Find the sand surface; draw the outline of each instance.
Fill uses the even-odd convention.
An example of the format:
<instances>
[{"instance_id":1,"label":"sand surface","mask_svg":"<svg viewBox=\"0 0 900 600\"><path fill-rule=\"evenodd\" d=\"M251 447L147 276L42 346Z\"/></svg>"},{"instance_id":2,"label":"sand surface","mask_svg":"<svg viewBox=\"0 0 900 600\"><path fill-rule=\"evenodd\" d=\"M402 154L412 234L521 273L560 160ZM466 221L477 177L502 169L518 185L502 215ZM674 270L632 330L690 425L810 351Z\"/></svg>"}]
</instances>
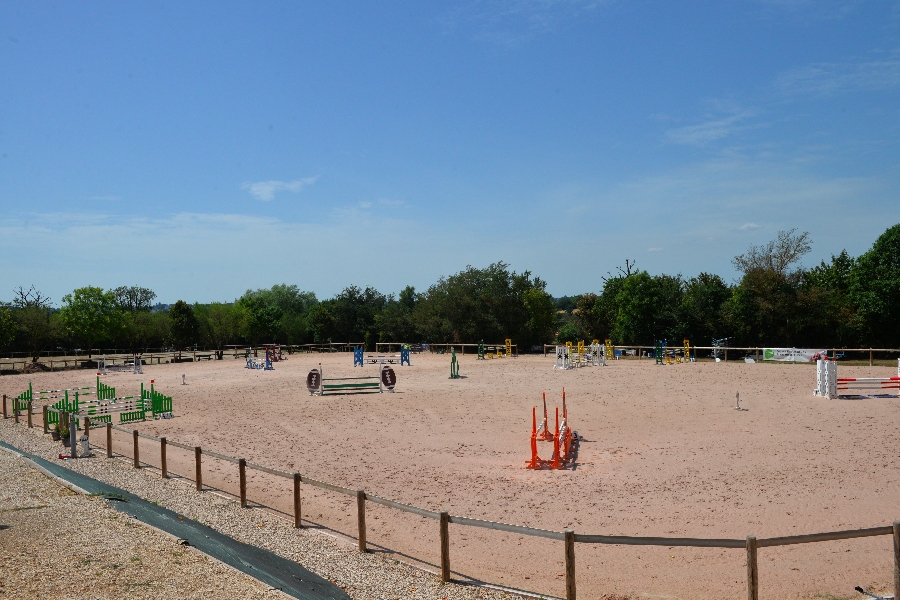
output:
<instances>
[{"instance_id":1,"label":"sand surface","mask_svg":"<svg viewBox=\"0 0 900 600\"><path fill-rule=\"evenodd\" d=\"M412 366L394 367L399 379L395 393L313 397L305 389L306 374L321 360L327 378L377 373L378 366L353 367L351 353L293 356L269 372L245 369L241 359L144 367L144 375L110 374L101 378L123 395L154 379L159 390L174 397L176 418L135 424L144 432L348 487L431 510L447 510L454 515L588 534L736 538L778 536L887 525L900 517L900 399L824 400L812 396L816 376L813 365L710 363L658 366L647 360L616 361L609 366L555 372L552 357L534 356L478 361L472 356L460 357L462 379L449 380L449 356L413 355ZM737 549L575 545L578 594L588 598L610 595L699 598L746 597L745 551ZM854 585L891 591L892 538L882 537L759 549L760 585L762 597L854 596ZM451 524L451 563L454 575L555 596L564 595L562 542ZM530 451L531 409L546 391L552 412L565 385L571 423L583 439L574 470L534 472L523 468ZM438 523L431 520L370 504L367 515L370 548L435 567L439 559ZM355 536L355 498L303 486L304 524ZM250 499L289 514L291 510L291 481L250 470L248 480ZM18 394L32 378L36 390L94 384L88 372L69 371L0 378L1 393ZM236 493L237 467L205 456L203 483ZM169 446L169 470L193 475L193 454ZM893 376L896 368L839 366L840 376ZM158 465L158 448L142 439L141 460ZM131 456L130 437L116 433L115 452ZM747 412L733 410L737 391ZM542 457L550 456L550 443L539 444Z\"/></svg>"}]
</instances>

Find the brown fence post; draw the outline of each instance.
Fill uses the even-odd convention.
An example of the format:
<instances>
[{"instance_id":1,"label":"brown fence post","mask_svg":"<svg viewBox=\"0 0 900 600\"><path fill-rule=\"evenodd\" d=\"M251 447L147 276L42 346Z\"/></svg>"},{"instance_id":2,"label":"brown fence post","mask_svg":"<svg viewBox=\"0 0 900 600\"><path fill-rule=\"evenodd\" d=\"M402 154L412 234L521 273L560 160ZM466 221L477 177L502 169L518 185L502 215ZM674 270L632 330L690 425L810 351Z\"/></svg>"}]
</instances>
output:
<instances>
[{"instance_id":1,"label":"brown fence post","mask_svg":"<svg viewBox=\"0 0 900 600\"><path fill-rule=\"evenodd\" d=\"M32 415L33 400L29 400L27 404L27 424L28 428L33 428Z\"/></svg>"},{"instance_id":2,"label":"brown fence post","mask_svg":"<svg viewBox=\"0 0 900 600\"><path fill-rule=\"evenodd\" d=\"M746 540L747 560L747 596L748 600L758 600L758 575L757 552L757 540L755 536L748 536Z\"/></svg>"},{"instance_id":3,"label":"brown fence post","mask_svg":"<svg viewBox=\"0 0 900 600\"><path fill-rule=\"evenodd\" d=\"M160 440L161 466L161 475L164 479L168 477L167 468L167 441L166 437L161 437Z\"/></svg>"},{"instance_id":4,"label":"brown fence post","mask_svg":"<svg viewBox=\"0 0 900 600\"><path fill-rule=\"evenodd\" d=\"M139 434L138 430L133 430L133 440L134 468L140 468L139 455Z\"/></svg>"},{"instance_id":5,"label":"brown fence post","mask_svg":"<svg viewBox=\"0 0 900 600\"><path fill-rule=\"evenodd\" d=\"M43 434L47 434L48 432L48 427L47 416L48 412L47 409L47 405L43 405L42 408Z\"/></svg>"},{"instance_id":6,"label":"brown fence post","mask_svg":"<svg viewBox=\"0 0 900 600\"><path fill-rule=\"evenodd\" d=\"M293 473L293 489L294 511L294 527L299 529L301 526L301 508L300 485L301 478L300 473Z\"/></svg>"},{"instance_id":7,"label":"brown fence post","mask_svg":"<svg viewBox=\"0 0 900 600\"><path fill-rule=\"evenodd\" d=\"M201 462L201 458L202 452L201 447L198 446L194 448L195 452L195 473L196 487L197 491L202 491L202 479Z\"/></svg>"},{"instance_id":8,"label":"brown fence post","mask_svg":"<svg viewBox=\"0 0 900 600\"><path fill-rule=\"evenodd\" d=\"M894 582L895 598L900 598L900 521L893 521L893 538L894 560Z\"/></svg>"},{"instance_id":9,"label":"brown fence post","mask_svg":"<svg viewBox=\"0 0 900 600\"><path fill-rule=\"evenodd\" d=\"M242 458L238 460L239 474L239 482L240 504L242 508L246 508L247 504L246 481L246 460Z\"/></svg>"},{"instance_id":10,"label":"brown fence post","mask_svg":"<svg viewBox=\"0 0 900 600\"><path fill-rule=\"evenodd\" d=\"M106 422L106 430L107 458L113 458L112 433L112 426L111 422Z\"/></svg>"},{"instance_id":11,"label":"brown fence post","mask_svg":"<svg viewBox=\"0 0 900 600\"><path fill-rule=\"evenodd\" d=\"M566 586L566 600L576 600L575 565L575 535L573 530L565 530L564 534L565 550L565 564Z\"/></svg>"},{"instance_id":12,"label":"brown fence post","mask_svg":"<svg viewBox=\"0 0 900 600\"><path fill-rule=\"evenodd\" d=\"M12 401L12 405L14 418L15 423L18 424L19 422L19 414L18 399L14 397Z\"/></svg>"},{"instance_id":13,"label":"brown fence post","mask_svg":"<svg viewBox=\"0 0 900 600\"><path fill-rule=\"evenodd\" d=\"M356 497L357 497L358 521L359 551L364 553L367 551L366 546L366 534L365 511L365 492L362 490L357 490Z\"/></svg>"},{"instance_id":14,"label":"brown fence post","mask_svg":"<svg viewBox=\"0 0 900 600\"><path fill-rule=\"evenodd\" d=\"M450 581L451 576L450 569L449 544L449 513L443 510L440 514L440 539L441 561L441 581L446 583Z\"/></svg>"},{"instance_id":15,"label":"brown fence post","mask_svg":"<svg viewBox=\"0 0 900 600\"><path fill-rule=\"evenodd\" d=\"M7 407L7 395L3 393L2 397L3 403L3 417L4 419L8 418Z\"/></svg>"},{"instance_id":16,"label":"brown fence post","mask_svg":"<svg viewBox=\"0 0 900 600\"><path fill-rule=\"evenodd\" d=\"M84 417L83 428L84 426L84 431L86 436L89 436L90 430L90 421L89 417Z\"/></svg>"}]
</instances>

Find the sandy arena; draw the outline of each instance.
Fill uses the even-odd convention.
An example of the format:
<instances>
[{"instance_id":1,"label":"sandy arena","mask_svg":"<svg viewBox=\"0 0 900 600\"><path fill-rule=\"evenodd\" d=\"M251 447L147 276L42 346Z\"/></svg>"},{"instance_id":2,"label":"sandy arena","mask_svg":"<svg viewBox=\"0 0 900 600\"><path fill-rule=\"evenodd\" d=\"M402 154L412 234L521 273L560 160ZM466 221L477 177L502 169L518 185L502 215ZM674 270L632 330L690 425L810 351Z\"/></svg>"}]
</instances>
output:
<instances>
[{"instance_id":1,"label":"sandy arena","mask_svg":"<svg viewBox=\"0 0 900 600\"><path fill-rule=\"evenodd\" d=\"M412 355L412 366L397 367L397 393L310 397L305 386L306 373L321 360L327 378L378 373L375 364L353 369L351 353L292 356L269 372L245 369L242 359L144 367L144 375L110 374L101 378L123 395L154 379L158 390L174 397L176 418L135 424L144 432L385 497L435 511L447 510L454 515L588 534L734 538L779 536L888 525L900 517L900 399L824 400L812 396L816 375L812 365L709 363L657 366L650 360L617 361L608 366L555 372L552 357L535 356L479 361L468 355L460 357L462 380L449 380L449 355ZM746 597L745 551L738 549L576 545L577 590L583 599L609 595L696 598ZM765 597L853 596L856 585L892 593L892 544L890 536L759 549L760 593ZM563 542L450 525L453 578L477 580L553 596L564 596ZM571 423L582 438L575 470L534 472L523 468L530 451L531 411L546 390L551 413L565 385ZM367 506L369 548L436 569L439 561L438 522L371 504ZM304 524L355 537L356 511L354 498L303 486ZM18 395L32 378L36 390L94 384L91 372L69 371L1 377L0 392ZM249 499L290 514L291 481L249 470ZM237 466L204 456L204 483L236 494ZM193 476L193 454L169 446L169 471ZM896 367L840 367L840 376L896 376ZM159 465L157 445L142 439L141 461ZM115 452L131 456L130 437L116 432ZM733 410L737 391L747 412ZM550 455L550 443L540 443L542 458Z\"/></svg>"}]
</instances>

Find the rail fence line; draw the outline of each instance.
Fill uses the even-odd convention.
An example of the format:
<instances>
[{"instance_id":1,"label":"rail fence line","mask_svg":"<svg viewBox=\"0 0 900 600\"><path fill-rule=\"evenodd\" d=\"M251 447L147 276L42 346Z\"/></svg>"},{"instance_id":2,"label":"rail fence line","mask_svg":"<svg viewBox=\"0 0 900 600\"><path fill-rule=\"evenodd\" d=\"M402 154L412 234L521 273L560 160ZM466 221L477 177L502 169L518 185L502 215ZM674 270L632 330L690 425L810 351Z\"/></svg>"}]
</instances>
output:
<instances>
[{"instance_id":1,"label":"rail fence line","mask_svg":"<svg viewBox=\"0 0 900 600\"><path fill-rule=\"evenodd\" d=\"M900 349L896 348L821 348L829 350L829 357L834 357L838 353L868 353L869 366L874 366L874 353L900 353ZM691 346L691 350L715 351L722 352L724 362L728 362L728 351L755 352L755 361L759 364L761 352L766 349L761 347L698 346ZM643 358L654 359L655 346L637 345L612 345L613 350L635 350L635 355L629 355L639 360ZM544 357L550 352L554 352L557 344L543 344L543 351ZM678 345L667 348L669 349L680 350ZM643 350L647 350L647 356L643 355Z\"/></svg>"},{"instance_id":2,"label":"rail fence line","mask_svg":"<svg viewBox=\"0 0 900 600\"><path fill-rule=\"evenodd\" d=\"M106 456L113 458L112 429L132 434L134 468L140 468L139 449L139 437L160 443L161 477L168 478L166 451L169 445L194 452L196 489L202 492L202 455L237 464L239 471L239 499L242 507L247 507L246 468L250 468L288 479L293 481L294 528L301 528L301 483L357 498L358 544L360 552L367 552L366 525L366 501L438 521L440 537L440 579L445 583L451 580L450 561L449 523L562 541L565 559L566 600L576 600L575 555L575 544L637 545L671 547L692 547L745 549L747 563L747 600L759 600L758 548L760 548L888 535L893 537L893 573L895 598L900 598L900 520L887 526L765 538L748 535L745 539L685 538L576 534L574 530L554 531L452 515L447 511L433 511L378 497L361 489L353 489L313 479L296 472L289 472L248 462L243 458L237 458L140 432L110 423L103 423L106 430ZM48 433L47 413L51 411L66 416L65 412L42 405L43 433ZM27 427L33 427L33 406L29 404L27 415ZM84 417L84 427L86 434L91 430L90 417ZM8 418L6 394L2 398L4 419ZM13 417L18 425L20 411L14 404Z\"/></svg>"}]
</instances>

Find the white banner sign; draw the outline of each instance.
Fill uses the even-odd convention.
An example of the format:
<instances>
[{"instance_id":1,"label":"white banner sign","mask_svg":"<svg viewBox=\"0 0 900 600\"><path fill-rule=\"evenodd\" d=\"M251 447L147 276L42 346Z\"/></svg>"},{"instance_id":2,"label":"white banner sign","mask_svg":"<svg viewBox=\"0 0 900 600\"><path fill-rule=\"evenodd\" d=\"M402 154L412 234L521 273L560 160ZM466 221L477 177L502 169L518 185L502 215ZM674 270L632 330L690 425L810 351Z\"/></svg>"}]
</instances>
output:
<instances>
[{"instance_id":1,"label":"white banner sign","mask_svg":"<svg viewBox=\"0 0 900 600\"><path fill-rule=\"evenodd\" d=\"M814 362L827 357L827 350L790 348L764 348L763 356L764 360L789 362Z\"/></svg>"}]
</instances>

